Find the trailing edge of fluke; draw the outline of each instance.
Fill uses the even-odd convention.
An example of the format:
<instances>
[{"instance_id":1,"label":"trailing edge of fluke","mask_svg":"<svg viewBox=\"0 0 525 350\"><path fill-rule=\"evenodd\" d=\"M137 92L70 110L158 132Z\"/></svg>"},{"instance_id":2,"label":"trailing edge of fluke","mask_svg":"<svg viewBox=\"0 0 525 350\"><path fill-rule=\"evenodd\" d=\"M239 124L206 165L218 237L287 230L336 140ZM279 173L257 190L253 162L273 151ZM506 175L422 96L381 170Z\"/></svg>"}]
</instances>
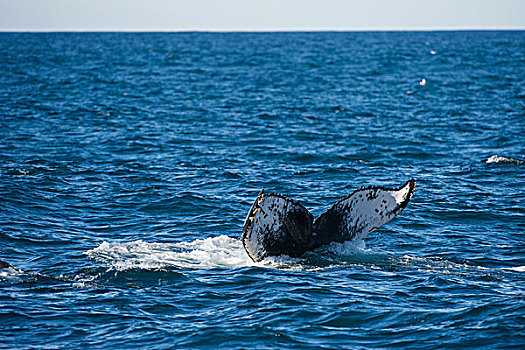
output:
<instances>
[{"instance_id":1,"label":"trailing edge of fluke","mask_svg":"<svg viewBox=\"0 0 525 350\"><path fill-rule=\"evenodd\" d=\"M390 221L405 208L412 196L415 189L415 179L410 179L400 187L392 189L372 186L358 189L349 195L342 198L314 221L311 213L298 202L276 193L265 193L262 189L245 219L242 237L243 244L249 256L255 261L260 261L269 256L288 255L292 257L297 257L307 252L332 242L342 242L360 239Z\"/></svg>"}]
</instances>

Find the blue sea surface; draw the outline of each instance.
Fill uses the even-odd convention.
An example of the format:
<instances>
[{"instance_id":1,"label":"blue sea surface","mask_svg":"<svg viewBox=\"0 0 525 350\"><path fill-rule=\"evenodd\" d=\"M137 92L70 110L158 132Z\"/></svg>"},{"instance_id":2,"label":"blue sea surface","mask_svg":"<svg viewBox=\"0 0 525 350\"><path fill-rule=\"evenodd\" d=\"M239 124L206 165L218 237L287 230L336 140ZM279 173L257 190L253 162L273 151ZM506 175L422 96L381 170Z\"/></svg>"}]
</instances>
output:
<instances>
[{"instance_id":1,"label":"blue sea surface","mask_svg":"<svg viewBox=\"0 0 525 350\"><path fill-rule=\"evenodd\" d=\"M379 348L424 349L462 348L525 349L525 31L500 31L462 32L176 33L0 33L0 258L17 268L0 269L0 349L62 348L119 349L135 348L154 349L356 349ZM261 188L285 194L299 201L316 216L353 190L366 185L397 187L412 177L418 185L411 202L397 218L359 242L334 243L298 258L280 256L253 263L239 241L246 214Z\"/></svg>"}]
</instances>

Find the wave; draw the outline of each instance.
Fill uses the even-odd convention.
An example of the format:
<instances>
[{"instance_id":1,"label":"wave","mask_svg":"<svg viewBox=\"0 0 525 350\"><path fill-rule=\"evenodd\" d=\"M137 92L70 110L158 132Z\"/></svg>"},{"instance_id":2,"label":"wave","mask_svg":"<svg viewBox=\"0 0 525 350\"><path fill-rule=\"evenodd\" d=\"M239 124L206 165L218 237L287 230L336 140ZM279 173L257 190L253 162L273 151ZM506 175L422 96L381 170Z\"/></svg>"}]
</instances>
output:
<instances>
[{"instance_id":1,"label":"wave","mask_svg":"<svg viewBox=\"0 0 525 350\"><path fill-rule=\"evenodd\" d=\"M124 243L104 242L95 248L84 252L85 256L107 266L78 272L74 277L68 276L53 277L38 273L25 272L14 267L0 268L0 285L27 282L67 282L81 288L111 281L112 284L122 280L124 284L147 285L154 282L176 280L184 277L180 270L211 269L234 269L248 267L255 267L294 271L320 271L332 268L354 267L360 269L382 270L392 273L415 269L422 272L437 273L441 275L450 275L475 276L480 274L501 279L500 273L504 271L511 273L525 273L525 266L490 268L474 265L465 261L456 261L433 256L421 257L409 255L398 256L387 252L379 252L366 248L364 241L334 243L320 248L313 252L308 252L298 259L287 256L268 257L260 262L253 262L247 254L240 239L222 235L203 239L197 239L189 242L171 243L150 243L140 240Z\"/></svg>"},{"instance_id":2,"label":"wave","mask_svg":"<svg viewBox=\"0 0 525 350\"><path fill-rule=\"evenodd\" d=\"M241 241L221 234L221 236L195 240L191 242L183 242L174 244L164 243L149 243L141 240L125 243L114 243L104 242L98 247L83 253L93 260L104 263L117 270L138 269L159 269L168 267L185 269L190 268L214 268L219 267L232 268L255 265L245 252Z\"/></svg>"},{"instance_id":3,"label":"wave","mask_svg":"<svg viewBox=\"0 0 525 350\"><path fill-rule=\"evenodd\" d=\"M488 164L495 163L495 164L499 163L512 164L525 164L525 161L523 160L518 159L509 157L494 155L493 155L484 161L484 162Z\"/></svg>"},{"instance_id":4,"label":"wave","mask_svg":"<svg viewBox=\"0 0 525 350\"><path fill-rule=\"evenodd\" d=\"M515 267L507 267L502 268L500 269L504 270L519 272L525 272L525 266L519 266Z\"/></svg>"}]
</instances>

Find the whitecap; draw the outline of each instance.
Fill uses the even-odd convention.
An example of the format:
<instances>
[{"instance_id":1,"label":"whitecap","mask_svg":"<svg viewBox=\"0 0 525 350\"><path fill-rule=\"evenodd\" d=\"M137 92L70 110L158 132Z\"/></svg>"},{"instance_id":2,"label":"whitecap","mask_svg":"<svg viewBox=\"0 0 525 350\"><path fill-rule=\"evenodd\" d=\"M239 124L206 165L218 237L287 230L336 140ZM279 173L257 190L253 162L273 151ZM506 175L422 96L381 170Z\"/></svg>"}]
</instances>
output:
<instances>
[{"instance_id":1,"label":"whitecap","mask_svg":"<svg viewBox=\"0 0 525 350\"><path fill-rule=\"evenodd\" d=\"M524 164L525 162L525 161L509 157L494 155L493 155L484 161L488 164L493 163L507 163L520 164Z\"/></svg>"},{"instance_id":2,"label":"whitecap","mask_svg":"<svg viewBox=\"0 0 525 350\"><path fill-rule=\"evenodd\" d=\"M243 267L254 264L245 252L241 241L227 236L221 236L195 240L191 242L183 242L174 244L164 243L151 243L140 240L124 243L116 243L103 242L100 246L83 253L93 260L104 263L118 270L124 270L136 268L149 269L156 269L168 267L185 268Z\"/></svg>"},{"instance_id":3,"label":"whitecap","mask_svg":"<svg viewBox=\"0 0 525 350\"><path fill-rule=\"evenodd\" d=\"M513 271L520 272L525 272L525 266L519 266L515 267L510 267L500 268L503 270Z\"/></svg>"}]
</instances>

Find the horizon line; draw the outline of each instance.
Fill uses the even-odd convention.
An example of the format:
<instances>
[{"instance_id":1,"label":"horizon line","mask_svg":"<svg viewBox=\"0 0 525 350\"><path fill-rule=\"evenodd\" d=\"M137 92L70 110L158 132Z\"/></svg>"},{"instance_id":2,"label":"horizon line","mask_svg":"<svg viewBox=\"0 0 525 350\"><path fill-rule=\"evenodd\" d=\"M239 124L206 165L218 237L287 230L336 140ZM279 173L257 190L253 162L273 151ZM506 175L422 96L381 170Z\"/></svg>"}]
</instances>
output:
<instances>
[{"instance_id":1,"label":"horizon line","mask_svg":"<svg viewBox=\"0 0 525 350\"><path fill-rule=\"evenodd\" d=\"M406 28L392 27L379 28L373 27L365 27L361 28L278 28L274 29L258 28L253 28L249 29L243 28L182 28L162 29L140 28L94 28L90 29L68 28L64 28L44 29L46 28L30 29L0 28L0 33L59 33L63 32L80 33L114 33L118 32L127 33L180 33L193 32L216 33L260 33L283 32L408 32L423 32L446 31L525 31L525 27L436 27L424 28L404 27Z\"/></svg>"}]
</instances>

